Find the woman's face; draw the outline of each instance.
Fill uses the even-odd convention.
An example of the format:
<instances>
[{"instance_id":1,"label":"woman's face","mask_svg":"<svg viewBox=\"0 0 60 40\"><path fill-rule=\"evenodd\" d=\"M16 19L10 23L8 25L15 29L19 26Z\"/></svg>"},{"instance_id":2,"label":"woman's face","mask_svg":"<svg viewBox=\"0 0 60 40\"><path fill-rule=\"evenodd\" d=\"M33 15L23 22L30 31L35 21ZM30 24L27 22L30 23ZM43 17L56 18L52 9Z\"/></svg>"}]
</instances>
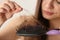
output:
<instances>
[{"instance_id":1,"label":"woman's face","mask_svg":"<svg viewBox=\"0 0 60 40\"><path fill-rule=\"evenodd\" d=\"M60 18L60 0L43 0L42 3L42 16L46 19L50 20Z\"/></svg>"}]
</instances>

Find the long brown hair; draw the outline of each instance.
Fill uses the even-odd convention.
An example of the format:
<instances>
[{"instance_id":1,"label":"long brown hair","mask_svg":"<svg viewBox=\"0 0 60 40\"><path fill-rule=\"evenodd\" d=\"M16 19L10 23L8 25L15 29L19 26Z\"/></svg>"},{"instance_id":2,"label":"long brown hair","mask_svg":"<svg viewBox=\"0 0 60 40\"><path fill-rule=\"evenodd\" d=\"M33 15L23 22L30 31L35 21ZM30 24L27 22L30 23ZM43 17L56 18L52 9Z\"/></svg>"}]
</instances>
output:
<instances>
[{"instance_id":1,"label":"long brown hair","mask_svg":"<svg viewBox=\"0 0 60 40\"><path fill-rule=\"evenodd\" d=\"M49 21L47 19L43 18L42 13L42 1L44 0L41 0L39 11L38 13L38 17L37 17L40 22L40 23L44 25L46 29L47 32L48 30L48 29L50 25L49 26ZM41 38L43 40L47 40L47 35L42 35Z\"/></svg>"},{"instance_id":2,"label":"long brown hair","mask_svg":"<svg viewBox=\"0 0 60 40\"><path fill-rule=\"evenodd\" d=\"M38 14L38 19L41 23L42 24L45 26L47 27L45 28L49 28L49 21L47 19L43 18L42 13L42 0L41 1L40 6Z\"/></svg>"}]
</instances>

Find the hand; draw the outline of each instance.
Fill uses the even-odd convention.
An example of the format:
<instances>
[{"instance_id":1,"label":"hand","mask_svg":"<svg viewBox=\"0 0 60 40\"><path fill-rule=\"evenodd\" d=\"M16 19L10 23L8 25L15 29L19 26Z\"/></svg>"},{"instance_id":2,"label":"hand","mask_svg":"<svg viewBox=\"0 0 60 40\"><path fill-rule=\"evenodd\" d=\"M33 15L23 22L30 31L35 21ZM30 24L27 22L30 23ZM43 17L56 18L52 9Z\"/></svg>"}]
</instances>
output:
<instances>
[{"instance_id":1,"label":"hand","mask_svg":"<svg viewBox=\"0 0 60 40\"><path fill-rule=\"evenodd\" d=\"M22 6L21 8L17 3L11 1L7 1L1 5L0 8L4 10L5 12L2 11L2 13L5 13L6 17L6 18L10 18L13 14L21 11L22 10Z\"/></svg>"},{"instance_id":2,"label":"hand","mask_svg":"<svg viewBox=\"0 0 60 40\"><path fill-rule=\"evenodd\" d=\"M16 31L15 30L16 30L16 28L20 23L19 21L21 20L21 23L23 22L25 17L21 17L19 16L19 17L16 16L12 16L18 12L22 11L22 8L17 4L15 2L7 1L7 2L5 2L3 5L0 5L0 22L2 24L0 29L0 39L4 39L5 40L9 39L10 40L13 39L14 40L15 38L14 38L15 37L15 33ZM4 22L5 20L6 22ZM22 18L20 19L20 18ZM18 14L17 15L18 15ZM16 18L15 17L16 17ZM20 17L20 18L19 17ZM8 20L7 19L8 19ZM7 21L6 20L7 20ZM18 22L19 22L19 23Z\"/></svg>"},{"instance_id":3,"label":"hand","mask_svg":"<svg viewBox=\"0 0 60 40\"><path fill-rule=\"evenodd\" d=\"M22 11L22 8L16 3L11 1L7 1L5 2L1 5L0 6L0 25L5 21L13 16L13 14L18 12Z\"/></svg>"}]
</instances>

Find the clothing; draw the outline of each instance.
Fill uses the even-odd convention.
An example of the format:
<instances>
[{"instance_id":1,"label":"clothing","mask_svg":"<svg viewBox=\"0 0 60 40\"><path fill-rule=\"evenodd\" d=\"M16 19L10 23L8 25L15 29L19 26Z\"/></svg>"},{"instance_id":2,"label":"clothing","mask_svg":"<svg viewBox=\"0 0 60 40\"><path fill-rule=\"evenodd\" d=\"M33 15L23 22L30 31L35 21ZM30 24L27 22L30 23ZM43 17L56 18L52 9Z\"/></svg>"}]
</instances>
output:
<instances>
[{"instance_id":1,"label":"clothing","mask_svg":"<svg viewBox=\"0 0 60 40\"><path fill-rule=\"evenodd\" d=\"M59 35L60 34L60 30L51 30L46 33L48 35Z\"/></svg>"}]
</instances>

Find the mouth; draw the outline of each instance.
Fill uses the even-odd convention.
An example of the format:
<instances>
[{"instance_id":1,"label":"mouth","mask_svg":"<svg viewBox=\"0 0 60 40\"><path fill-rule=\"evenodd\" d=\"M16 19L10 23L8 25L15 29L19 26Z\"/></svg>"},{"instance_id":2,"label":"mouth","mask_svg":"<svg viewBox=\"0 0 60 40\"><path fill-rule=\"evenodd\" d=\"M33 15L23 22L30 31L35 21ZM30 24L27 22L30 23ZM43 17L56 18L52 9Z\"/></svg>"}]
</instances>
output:
<instances>
[{"instance_id":1,"label":"mouth","mask_svg":"<svg viewBox=\"0 0 60 40\"><path fill-rule=\"evenodd\" d=\"M43 13L49 15L53 15L55 13L45 10L43 10Z\"/></svg>"}]
</instances>

